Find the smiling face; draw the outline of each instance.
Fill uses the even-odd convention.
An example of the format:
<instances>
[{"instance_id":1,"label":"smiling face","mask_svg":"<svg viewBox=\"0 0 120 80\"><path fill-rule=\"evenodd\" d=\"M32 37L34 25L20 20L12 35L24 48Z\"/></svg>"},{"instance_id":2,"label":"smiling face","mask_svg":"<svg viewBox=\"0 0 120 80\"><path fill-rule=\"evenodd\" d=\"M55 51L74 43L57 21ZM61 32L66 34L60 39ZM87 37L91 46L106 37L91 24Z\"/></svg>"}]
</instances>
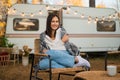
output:
<instances>
[{"instance_id":1,"label":"smiling face","mask_svg":"<svg viewBox=\"0 0 120 80\"><path fill-rule=\"evenodd\" d=\"M60 20L58 15L54 14L49 14L48 18L47 16L47 20L46 25L47 23L46 28L46 32L45 30L46 35L48 35L50 37L54 36L54 38L56 34L56 30L59 28L60 24Z\"/></svg>"},{"instance_id":2,"label":"smiling face","mask_svg":"<svg viewBox=\"0 0 120 80\"><path fill-rule=\"evenodd\" d=\"M58 16L57 18L56 16L52 18L51 25L50 25L52 30L57 30L59 27L59 21Z\"/></svg>"}]
</instances>

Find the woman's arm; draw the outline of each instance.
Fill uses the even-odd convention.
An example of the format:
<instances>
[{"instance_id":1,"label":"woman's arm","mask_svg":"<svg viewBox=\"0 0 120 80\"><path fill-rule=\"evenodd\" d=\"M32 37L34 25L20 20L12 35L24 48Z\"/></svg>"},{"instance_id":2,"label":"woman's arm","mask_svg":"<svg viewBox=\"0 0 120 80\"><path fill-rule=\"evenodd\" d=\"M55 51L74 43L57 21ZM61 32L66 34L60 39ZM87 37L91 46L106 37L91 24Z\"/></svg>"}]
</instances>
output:
<instances>
[{"instance_id":1,"label":"woman's arm","mask_svg":"<svg viewBox=\"0 0 120 80\"><path fill-rule=\"evenodd\" d=\"M45 39L45 33L44 32L40 34L40 51L41 53L45 53L49 48L46 43L44 39Z\"/></svg>"},{"instance_id":2,"label":"woman's arm","mask_svg":"<svg viewBox=\"0 0 120 80\"><path fill-rule=\"evenodd\" d=\"M69 37L68 34L65 34L62 38L62 40L64 43L68 41L69 41Z\"/></svg>"},{"instance_id":3,"label":"woman's arm","mask_svg":"<svg viewBox=\"0 0 120 80\"><path fill-rule=\"evenodd\" d=\"M62 27L61 28L61 39L64 43L68 41L69 41L69 36L65 29Z\"/></svg>"}]
</instances>

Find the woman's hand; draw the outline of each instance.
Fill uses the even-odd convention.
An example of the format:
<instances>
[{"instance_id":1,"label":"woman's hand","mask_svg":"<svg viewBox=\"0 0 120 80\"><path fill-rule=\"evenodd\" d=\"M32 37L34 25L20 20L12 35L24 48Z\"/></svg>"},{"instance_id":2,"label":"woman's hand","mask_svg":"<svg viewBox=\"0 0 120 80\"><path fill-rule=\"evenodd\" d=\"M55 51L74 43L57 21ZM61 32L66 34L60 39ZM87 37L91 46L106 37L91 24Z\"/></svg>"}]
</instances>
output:
<instances>
[{"instance_id":1,"label":"woman's hand","mask_svg":"<svg viewBox=\"0 0 120 80\"><path fill-rule=\"evenodd\" d=\"M68 34L65 34L62 38L62 40L64 43L68 41L69 39L69 38Z\"/></svg>"},{"instance_id":2,"label":"woman's hand","mask_svg":"<svg viewBox=\"0 0 120 80\"><path fill-rule=\"evenodd\" d=\"M43 53L45 53L49 50L45 49L44 48Z\"/></svg>"}]
</instances>

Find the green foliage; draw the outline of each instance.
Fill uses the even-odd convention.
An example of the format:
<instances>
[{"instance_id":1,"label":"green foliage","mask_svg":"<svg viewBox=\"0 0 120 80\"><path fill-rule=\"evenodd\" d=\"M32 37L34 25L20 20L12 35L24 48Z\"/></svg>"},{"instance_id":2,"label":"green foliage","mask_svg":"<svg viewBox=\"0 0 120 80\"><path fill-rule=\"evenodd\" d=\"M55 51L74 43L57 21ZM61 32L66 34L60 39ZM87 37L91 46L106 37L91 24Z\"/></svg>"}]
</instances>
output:
<instances>
[{"instance_id":1,"label":"green foliage","mask_svg":"<svg viewBox=\"0 0 120 80\"><path fill-rule=\"evenodd\" d=\"M6 45L8 45L8 47L12 48L15 44L10 42Z\"/></svg>"},{"instance_id":2,"label":"green foliage","mask_svg":"<svg viewBox=\"0 0 120 80\"><path fill-rule=\"evenodd\" d=\"M14 44L10 42L9 41L7 37L5 36L4 36L0 38L0 47L8 47L12 48L15 44Z\"/></svg>"},{"instance_id":3,"label":"green foliage","mask_svg":"<svg viewBox=\"0 0 120 80\"><path fill-rule=\"evenodd\" d=\"M1 37L0 40L0 47L7 47L8 40L7 37L3 36L5 37Z\"/></svg>"}]
</instances>

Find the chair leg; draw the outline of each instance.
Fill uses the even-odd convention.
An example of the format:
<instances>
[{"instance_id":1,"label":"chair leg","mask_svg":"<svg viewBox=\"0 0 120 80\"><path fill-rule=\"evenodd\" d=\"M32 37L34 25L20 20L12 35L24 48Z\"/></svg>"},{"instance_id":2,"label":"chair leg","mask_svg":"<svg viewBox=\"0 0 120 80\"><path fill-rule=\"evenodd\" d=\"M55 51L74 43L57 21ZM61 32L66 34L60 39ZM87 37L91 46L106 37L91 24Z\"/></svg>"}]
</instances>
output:
<instances>
[{"instance_id":1,"label":"chair leg","mask_svg":"<svg viewBox=\"0 0 120 80\"><path fill-rule=\"evenodd\" d=\"M34 80L44 80L38 77L37 76L37 72L39 71L35 71L35 76L33 76L31 74L30 80L32 80L32 76L34 78Z\"/></svg>"},{"instance_id":2,"label":"chair leg","mask_svg":"<svg viewBox=\"0 0 120 80\"><path fill-rule=\"evenodd\" d=\"M58 75L58 80L60 80L60 72Z\"/></svg>"},{"instance_id":3,"label":"chair leg","mask_svg":"<svg viewBox=\"0 0 120 80\"><path fill-rule=\"evenodd\" d=\"M31 77L31 80L44 80L38 77L33 76ZM32 79L32 77L35 79Z\"/></svg>"},{"instance_id":4,"label":"chair leg","mask_svg":"<svg viewBox=\"0 0 120 80\"><path fill-rule=\"evenodd\" d=\"M52 73L50 71L49 76L49 80L52 80Z\"/></svg>"}]
</instances>

